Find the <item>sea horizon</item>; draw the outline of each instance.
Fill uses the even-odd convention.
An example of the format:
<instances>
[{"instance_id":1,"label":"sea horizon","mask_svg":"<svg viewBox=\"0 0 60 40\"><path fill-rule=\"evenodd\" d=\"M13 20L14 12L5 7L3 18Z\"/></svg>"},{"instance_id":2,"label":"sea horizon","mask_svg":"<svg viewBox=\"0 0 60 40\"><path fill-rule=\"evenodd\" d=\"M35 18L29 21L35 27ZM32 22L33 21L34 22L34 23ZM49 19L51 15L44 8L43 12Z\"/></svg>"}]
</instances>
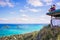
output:
<instances>
[{"instance_id":1,"label":"sea horizon","mask_svg":"<svg viewBox=\"0 0 60 40\"><path fill-rule=\"evenodd\" d=\"M29 33L36 31L38 31L43 28L43 27L47 25L48 24L0 24L0 37L3 36L7 36L16 35Z\"/></svg>"}]
</instances>

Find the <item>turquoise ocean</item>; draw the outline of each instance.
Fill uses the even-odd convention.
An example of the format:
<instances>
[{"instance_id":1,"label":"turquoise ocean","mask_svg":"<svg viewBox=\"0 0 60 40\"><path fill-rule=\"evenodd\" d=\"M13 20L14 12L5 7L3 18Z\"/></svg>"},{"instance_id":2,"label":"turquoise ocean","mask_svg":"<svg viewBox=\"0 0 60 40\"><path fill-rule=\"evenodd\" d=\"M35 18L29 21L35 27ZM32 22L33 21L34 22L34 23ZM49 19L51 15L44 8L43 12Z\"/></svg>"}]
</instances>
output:
<instances>
[{"instance_id":1,"label":"turquoise ocean","mask_svg":"<svg viewBox=\"0 0 60 40\"><path fill-rule=\"evenodd\" d=\"M28 33L36 31L38 31L43 28L43 27L47 25L48 24L0 24L0 37L4 36L8 36L15 35Z\"/></svg>"}]
</instances>

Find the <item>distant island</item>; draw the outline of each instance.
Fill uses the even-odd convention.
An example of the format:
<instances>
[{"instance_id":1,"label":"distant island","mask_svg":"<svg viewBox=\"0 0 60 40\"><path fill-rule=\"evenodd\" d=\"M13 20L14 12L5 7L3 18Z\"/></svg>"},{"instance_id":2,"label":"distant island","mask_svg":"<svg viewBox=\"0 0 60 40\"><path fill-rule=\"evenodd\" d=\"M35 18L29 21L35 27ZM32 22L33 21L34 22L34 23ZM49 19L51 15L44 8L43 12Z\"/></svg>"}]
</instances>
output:
<instances>
[{"instance_id":1,"label":"distant island","mask_svg":"<svg viewBox=\"0 0 60 40\"><path fill-rule=\"evenodd\" d=\"M15 35L11 36L1 37L0 40L60 40L60 27L55 26L57 27L52 27L49 25L47 26L46 26L39 31L37 31L30 33L25 34Z\"/></svg>"}]
</instances>

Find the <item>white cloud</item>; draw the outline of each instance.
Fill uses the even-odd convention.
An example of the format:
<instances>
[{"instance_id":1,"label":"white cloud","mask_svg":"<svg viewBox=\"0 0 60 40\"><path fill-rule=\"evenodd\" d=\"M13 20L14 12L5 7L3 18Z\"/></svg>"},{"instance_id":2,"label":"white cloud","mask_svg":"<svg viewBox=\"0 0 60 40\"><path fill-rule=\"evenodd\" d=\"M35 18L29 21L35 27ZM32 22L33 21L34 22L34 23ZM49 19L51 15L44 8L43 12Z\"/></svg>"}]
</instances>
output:
<instances>
[{"instance_id":1,"label":"white cloud","mask_svg":"<svg viewBox=\"0 0 60 40\"><path fill-rule=\"evenodd\" d=\"M53 1L54 0L44 0L42 1L46 3L46 5L51 5Z\"/></svg>"},{"instance_id":2,"label":"white cloud","mask_svg":"<svg viewBox=\"0 0 60 40\"><path fill-rule=\"evenodd\" d=\"M11 11L10 14L14 14L16 13Z\"/></svg>"},{"instance_id":3,"label":"white cloud","mask_svg":"<svg viewBox=\"0 0 60 40\"><path fill-rule=\"evenodd\" d=\"M32 12L41 12L41 9L31 8L30 8L26 6L23 7L26 9L20 9L19 11L24 13L29 11Z\"/></svg>"},{"instance_id":4,"label":"white cloud","mask_svg":"<svg viewBox=\"0 0 60 40\"><path fill-rule=\"evenodd\" d=\"M0 18L0 21L7 20L9 19L4 18Z\"/></svg>"},{"instance_id":5,"label":"white cloud","mask_svg":"<svg viewBox=\"0 0 60 40\"><path fill-rule=\"evenodd\" d=\"M21 9L18 11L22 12L26 12L26 10Z\"/></svg>"},{"instance_id":6,"label":"white cloud","mask_svg":"<svg viewBox=\"0 0 60 40\"><path fill-rule=\"evenodd\" d=\"M39 12L39 10L37 9L29 9L29 11L35 12Z\"/></svg>"},{"instance_id":7,"label":"white cloud","mask_svg":"<svg viewBox=\"0 0 60 40\"><path fill-rule=\"evenodd\" d=\"M26 18L24 18L20 19L24 22L24 21L28 21L30 19Z\"/></svg>"},{"instance_id":8,"label":"white cloud","mask_svg":"<svg viewBox=\"0 0 60 40\"><path fill-rule=\"evenodd\" d=\"M53 1L54 0L42 0L45 2L49 3Z\"/></svg>"},{"instance_id":9,"label":"white cloud","mask_svg":"<svg viewBox=\"0 0 60 40\"><path fill-rule=\"evenodd\" d=\"M46 3L46 5L52 5L52 3Z\"/></svg>"},{"instance_id":10,"label":"white cloud","mask_svg":"<svg viewBox=\"0 0 60 40\"><path fill-rule=\"evenodd\" d=\"M36 7L39 6L43 6L43 3L39 0L27 0L27 3L31 5Z\"/></svg>"},{"instance_id":11,"label":"white cloud","mask_svg":"<svg viewBox=\"0 0 60 40\"><path fill-rule=\"evenodd\" d=\"M59 5L57 6L60 6L60 2L59 2L55 4Z\"/></svg>"},{"instance_id":12,"label":"white cloud","mask_svg":"<svg viewBox=\"0 0 60 40\"><path fill-rule=\"evenodd\" d=\"M7 4L9 7L13 7L15 6L11 3L7 2Z\"/></svg>"},{"instance_id":13,"label":"white cloud","mask_svg":"<svg viewBox=\"0 0 60 40\"><path fill-rule=\"evenodd\" d=\"M20 15L23 17L29 17L25 14Z\"/></svg>"},{"instance_id":14,"label":"white cloud","mask_svg":"<svg viewBox=\"0 0 60 40\"><path fill-rule=\"evenodd\" d=\"M40 23L50 23L50 16L45 15L41 15L39 19L38 19Z\"/></svg>"},{"instance_id":15,"label":"white cloud","mask_svg":"<svg viewBox=\"0 0 60 40\"><path fill-rule=\"evenodd\" d=\"M11 0L0 0L0 6L5 7L5 6L14 7L14 4L9 1Z\"/></svg>"},{"instance_id":16,"label":"white cloud","mask_svg":"<svg viewBox=\"0 0 60 40\"><path fill-rule=\"evenodd\" d=\"M52 5L54 0L27 0L28 6L29 4L35 7L41 6ZM44 3L45 3L45 4L44 5Z\"/></svg>"},{"instance_id":17,"label":"white cloud","mask_svg":"<svg viewBox=\"0 0 60 40\"><path fill-rule=\"evenodd\" d=\"M4 1L0 1L0 6L6 6L6 3Z\"/></svg>"},{"instance_id":18,"label":"white cloud","mask_svg":"<svg viewBox=\"0 0 60 40\"><path fill-rule=\"evenodd\" d=\"M31 23L41 23L46 24L50 23L50 17L45 15L41 15L39 18L35 18L31 17L33 18L29 17L25 17L21 18L23 17L19 18L14 18L8 19L8 20L4 18L2 19L0 18L0 21L1 21L0 24L1 23L26 23L24 24ZM3 20L2 22L1 20Z\"/></svg>"}]
</instances>

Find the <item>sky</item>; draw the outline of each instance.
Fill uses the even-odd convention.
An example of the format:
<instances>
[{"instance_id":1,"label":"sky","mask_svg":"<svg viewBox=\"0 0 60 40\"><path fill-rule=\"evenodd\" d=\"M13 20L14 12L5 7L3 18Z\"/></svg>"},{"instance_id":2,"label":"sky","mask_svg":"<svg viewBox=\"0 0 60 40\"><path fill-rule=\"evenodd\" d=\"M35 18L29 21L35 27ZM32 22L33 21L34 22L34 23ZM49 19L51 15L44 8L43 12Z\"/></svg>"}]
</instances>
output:
<instances>
[{"instance_id":1,"label":"sky","mask_svg":"<svg viewBox=\"0 0 60 40\"><path fill-rule=\"evenodd\" d=\"M51 6L51 5L55 4L56 5L56 9L59 9L60 7L60 0L0 0L0 24L45 24L50 23L50 16L46 15L46 14Z\"/></svg>"}]
</instances>

